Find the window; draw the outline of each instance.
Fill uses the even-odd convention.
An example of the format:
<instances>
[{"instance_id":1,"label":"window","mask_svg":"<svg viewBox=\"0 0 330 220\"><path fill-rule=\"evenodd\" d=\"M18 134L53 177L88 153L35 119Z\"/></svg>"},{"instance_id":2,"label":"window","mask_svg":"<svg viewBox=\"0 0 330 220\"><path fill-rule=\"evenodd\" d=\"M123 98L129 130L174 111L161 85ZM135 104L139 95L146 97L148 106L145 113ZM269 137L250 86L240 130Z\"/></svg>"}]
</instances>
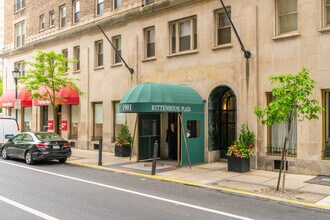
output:
<instances>
[{"instance_id":1,"label":"window","mask_svg":"<svg viewBox=\"0 0 330 220\"><path fill-rule=\"evenodd\" d=\"M52 27L55 25L55 16L54 11L50 11L49 14L49 26Z\"/></svg>"},{"instance_id":2,"label":"window","mask_svg":"<svg viewBox=\"0 0 330 220\"><path fill-rule=\"evenodd\" d=\"M119 101L116 101L112 103L113 105L114 120L113 129L113 143L116 137L118 137L118 135L121 129L123 124L125 124L125 113L120 113L119 110Z\"/></svg>"},{"instance_id":3,"label":"window","mask_svg":"<svg viewBox=\"0 0 330 220\"><path fill-rule=\"evenodd\" d=\"M19 140L20 142L24 134L20 134L16 135L13 139L13 141L18 142Z\"/></svg>"},{"instance_id":4,"label":"window","mask_svg":"<svg viewBox=\"0 0 330 220\"><path fill-rule=\"evenodd\" d=\"M68 58L68 49L63 49L62 52L63 56L66 58ZM65 66L68 67L68 62L65 62Z\"/></svg>"},{"instance_id":5,"label":"window","mask_svg":"<svg viewBox=\"0 0 330 220\"><path fill-rule=\"evenodd\" d=\"M114 57L113 62L114 64L121 63L121 59L120 57L122 53L121 48L121 36L117 36L113 37L112 42L114 43L114 47L117 49L118 55L115 51L114 49L113 51L113 59Z\"/></svg>"},{"instance_id":6,"label":"window","mask_svg":"<svg viewBox=\"0 0 330 220\"><path fill-rule=\"evenodd\" d=\"M188 138L199 138L200 136L200 121L198 120L189 120L187 121L186 136Z\"/></svg>"},{"instance_id":7,"label":"window","mask_svg":"<svg viewBox=\"0 0 330 220\"><path fill-rule=\"evenodd\" d=\"M324 14L325 16L324 15L325 22L325 26L330 25L330 0L324 0L325 4L325 10Z\"/></svg>"},{"instance_id":8,"label":"window","mask_svg":"<svg viewBox=\"0 0 330 220\"><path fill-rule=\"evenodd\" d=\"M145 4L147 5L155 2L153 1L155 0L145 0Z\"/></svg>"},{"instance_id":9,"label":"window","mask_svg":"<svg viewBox=\"0 0 330 220\"><path fill-rule=\"evenodd\" d=\"M78 46L74 47L74 59L76 62L74 64L74 71L79 71L80 69L80 48L81 47Z\"/></svg>"},{"instance_id":10,"label":"window","mask_svg":"<svg viewBox=\"0 0 330 220\"><path fill-rule=\"evenodd\" d=\"M31 131L31 119L32 107L24 107L23 112L23 131Z\"/></svg>"},{"instance_id":11,"label":"window","mask_svg":"<svg viewBox=\"0 0 330 220\"><path fill-rule=\"evenodd\" d=\"M149 28L146 28L144 32L145 42L145 57L147 58L156 56L155 55L155 28L153 27Z\"/></svg>"},{"instance_id":12,"label":"window","mask_svg":"<svg viewBox=\"0 0 330 220\"><path fill-rule=\"evenodd\" d=\"M103 66L103 41L101 40L102 41L97 41L95 44L96 51L95 49L96 55L96 65L94 66L99 67Z\"/></svg>"},{"instance_id":13,"label":"window","mask_svg":"<svg viewBox=\"0 0 330 220\"><path fill-rule=\"evenodd\" d=\"M14 11L15 12L16 12L24 8L25 8L25 0L15 0Z\"/></svg>"},{"instance_id":14,"label":"window","mask_svg":"<svg viewBox=\"0 0 330 220\"><path fill-rule=\"evenodd\" d=\"M274 124L268 127L269 139L268 141L267 152L270 155L281 155L282 153L285 138L287 135L288 124L287 123L283 123L281 124ZM292 134L288 141L288 156L296 156L297 152L297 120L295 119L292 123L291 128L291 132ZM275 100L275 97L270 93L269 93L267 99L268 97L268 105L271 101Z\"/></svg>"},{"instance_id":15,"label":"window","mask_svg":"<svg viewBox=\"0 0 330 220\"><path fill-rule=\"evenodd\" d=\"M93 103L93 138L94 140L102 138L103 130L103 104L101 103Z\"/></svg>"},{"instance_id":16,"label":"window","mask_svg":"<svg viewBox=\"0 0 330 220\"><path fill-rule=\"evenodd\" d=\"M42 31L45 29L45 19L44 15L41 15L39 18L39 30Z\"/></svg>"},{"instance_id":17,"label":"window","mask_svg":"<svg viewBox=\"0 0 330 220\"><path fill-rule=\"evenodd\" d=\"M25 134L22 139L22 142L33 142L34 141L32 136L28 134Z\"/></svg>"},{"instance_id":18,"label":"window","mask_svg":"<svg viewBox=\"0 0 330 220\"><path fill-rule=\"evenodd\" d=\"M171 53L175 53L197 49L197 21L196 17L192 17L194 18L188 18L173 22L170 23L171 48Z\"/></svg>"},{"instance_id":19,"label":"window","mask_svg":"<svg viewBox=\"0 0 330 220\"><path fill-rule=\"evenodd\" d=\"M62 28L66 26L66 6L64 5L60 7L60 27Z\"/></svg>"},{"instance_id":20,"label":"window","mask_svg":"<svg viewBox=\"0 0 330 220\"><path fill-rule=\"evenodd\" d=\"M96 7L97 9L96 11L97 15L99 15L103 12L104 8L104 0L98 0L96 1L97 5Z\"/></svg>"},{"instance_id":21,"label":"window","mask_svg":"<svg viewBox=\"0 0 330 220\"><path fill-rule=\"evenodd\" d=\"M73 17L74 19L73 18L74 23L76 23L80 21L80 2L79 0L75 0L74 2L73 0Z\"/></svg>"},{"instance_id":22,"label":"window","mask_svg":"<svg viewBox=\"0 0 330 220\"><path fill-rule=\"evenodd\" d=\"M14 67L18 69L20 72L20 76L24 76L25 74L25 66L23 62L24 61L18 61L20 62L15 62L14 65Z\"/></svg>"},{"instance_id":23,"label":"window","mask_svg":"<svg viewBox=\"0 0 330 220\"><path fill-rule=\"evenodd\" d=\"M24 20L20 22L15 25L16 41L16 46L17 48L22 47L25 43L25 22Z\"/></svg>"},{"instance_id":24,"label":"window","mask_svg":"<svg viewBox=\"0 0 330 220\"><path fill-rule=\"evenodd\" d=\"M123 0L114 0L114 9L116 9L120 7L121 7L122 1Z\"/></svg>"},{"instance_id":25,"label":"window","mask_svg":"<svg viewBox=\"0 0 330 220\"><path fill-rule=\"evenodd\" d=\"M297 4L297 0L277 0L277 34L281 34L290 32L298 30L298 17Z\"/></svg>"},{"instance_id":26,"label":"window","mask_svg":"<svg viewBox=\"0 0 330 220\"><path fill-rule=\"evenodd\" d=\"M330 159L330 90L328 90L323 92L323 108L326 110L322 112L324 120L323 129L324 138L323 145L323 159Z\"/></svg>"},{"instance_id":27,"label":"window","mask_svg":"<svg viewBox=\"0 0 330 220\"><path fill-rule=\"evenodd\" d=\"M70 105L70 131L69 138L72 139L78 139L78 116L79 114L78 109L78 105Z\"/></svg>"},{"instance_id":28,"label":"window","mask_svg":"<svg viewBox=\"0 0 330 220\"><path fill-rule=\"evenodd\" d=\"M215 12L216 19L216 44L217 46L225 44L231 43L231 25L229 20L224 10L222 9ZM230 8L226 8L228 12L229 16L231 16L231 13Z\"/></svg>"}]
</instances>

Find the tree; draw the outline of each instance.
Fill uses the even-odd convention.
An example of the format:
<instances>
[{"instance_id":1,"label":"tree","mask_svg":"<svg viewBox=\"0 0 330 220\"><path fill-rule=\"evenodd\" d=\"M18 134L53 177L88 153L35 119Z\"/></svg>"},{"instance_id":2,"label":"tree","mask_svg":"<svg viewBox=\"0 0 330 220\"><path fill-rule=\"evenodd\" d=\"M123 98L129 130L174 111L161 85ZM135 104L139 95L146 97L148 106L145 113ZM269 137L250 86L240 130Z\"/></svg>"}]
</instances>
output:
<instances>
[{"instance_id":1,"label":"tree","mask_svg":"<svg viewBox=\"0 0 330 220\"><path fill-rule=\"evenodd\" d=\"M33 62L26 62L24 63L30 66L30 67L26 75L20 77L20 81L23 87L28 90L31 94L33 99L44 100L49 102L52 107L53 111L53 115L54 131L58 134L58 122L57 118L58 108L57 102L64 102L63 98L56 97L56 92L58 92L63 88L68 87L72 90L77 90L79 94L83 94L74 82L78 79L67 77L65 73L69 70L68 63L72 63L77 61L67 59L63 54L58 54L54 52L49 52L37 51L36 55L33 58Z\"/></svg>"},{"instance_id":2,"label":"tree","mask_svg":"<svg viewBox=\"0 0 330 220\"><path fill-rule=\"evenodd\" d=\"M284 141L281 160L281 164L277 186L277 190L278 192L281 179L281 174L283 169L282 193L284 191L285 181L285 172L284 165L286 162L288 138L292 136L291 129L293 120L297 119L300 121L306 120L318 119L318 114L320 114L323 109L319 105L317 100L309 98L316 82L309 77L309 69L304 68L296 74L289 74L273 75L269 77L271 82L276 85L272 90L272 94L275 98L268 106L263 108L259 107L255 107L255 113L257 117L261 121L263 125L272 125L276 123L282 123L286 122L288 125L287 130L287 134Z\"/></svg>"}]
</instances>

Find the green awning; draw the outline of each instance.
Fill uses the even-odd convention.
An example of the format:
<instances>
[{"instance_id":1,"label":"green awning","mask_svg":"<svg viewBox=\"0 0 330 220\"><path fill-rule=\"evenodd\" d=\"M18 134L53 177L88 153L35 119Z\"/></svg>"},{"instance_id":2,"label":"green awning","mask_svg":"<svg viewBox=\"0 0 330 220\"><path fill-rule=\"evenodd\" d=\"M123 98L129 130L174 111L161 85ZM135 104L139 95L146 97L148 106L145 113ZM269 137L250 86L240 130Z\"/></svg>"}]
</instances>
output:
<instances>
[{"instance_id":1,"label":"green awning","mask_svg":"<svg viewBox=\"0 0 330 220\"><path fill-rule=\"evenodd\" d=\"M119 105L119 111L123 113L133 113L144 112L148 113L155 112L204 112L204 103L202 97L192 88L188 86L180 85L165 84L157 83L147 82L138 85L128 91L123 97Z\"/></svg>"}]
</instances>

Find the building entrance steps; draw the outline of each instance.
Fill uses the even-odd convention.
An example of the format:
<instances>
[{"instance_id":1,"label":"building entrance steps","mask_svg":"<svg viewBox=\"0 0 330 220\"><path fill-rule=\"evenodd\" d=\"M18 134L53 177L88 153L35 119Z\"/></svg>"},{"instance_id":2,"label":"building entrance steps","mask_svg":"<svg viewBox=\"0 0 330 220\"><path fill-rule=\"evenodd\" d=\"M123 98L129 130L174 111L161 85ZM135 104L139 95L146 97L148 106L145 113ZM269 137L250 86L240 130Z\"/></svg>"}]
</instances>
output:
<instances>
[{"instance_id":1,"label":"building entrance steps","mask_svg":"<svg viewBox=\"0 0 330 220\"><path fill-rule=\"evenodd\" d=\"M210 188L237 193L282 201L286 202L315 207L322 208L330 210L330 185L319 184L320 180L330 178L326 177L318 178L318 181L314 181L318 176L291 174L287 174L286 189L284 193L280 193L276 191L278 172L274 172L262 170L254 170L244 173L227 172L227 163L222 161L208 164L194 165L191 170L189 167L178 167L177 163L173 161L161 160L158 161L159 166L157 166L156 176L148 176L151 172L151 162L136 162L136 157L132 157L131 162L128 157L115 157L113 153L107 152L103 152L103 167L97 166L98 162L98 151L83 150L72 148L72 158L69 158L68 163L75 165L79 165L96 168L127 173L135 175L140 175L161 180L169 181Z\"/></svg>"}]
</instances>

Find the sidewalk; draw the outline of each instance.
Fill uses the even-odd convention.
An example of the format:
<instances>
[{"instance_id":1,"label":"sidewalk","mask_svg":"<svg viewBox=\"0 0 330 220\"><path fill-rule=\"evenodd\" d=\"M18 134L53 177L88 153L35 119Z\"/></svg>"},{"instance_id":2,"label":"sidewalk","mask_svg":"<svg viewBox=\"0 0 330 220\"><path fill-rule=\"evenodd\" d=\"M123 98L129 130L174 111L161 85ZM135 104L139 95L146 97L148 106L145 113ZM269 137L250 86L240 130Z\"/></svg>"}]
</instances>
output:
<instances>
[{"instance_id":1,"label":"sidewalk","mask_svg":"<svg viewBox=\"0 0 330 220\"><path fill-rule=\"evenodd\" d=\"M307 206L326 209L330 209L330 177L324 176L316 176L292 174L286 174L286 180L285 193L280 193L276 191L278 173L260 170L251 170L250 172L242 173L231 172L227 171L227 162L217 162L209 164L205 164L194 166L190 169L189 167L177 167L176 163L169 161L157 161L157 167L156 176L151 176L151 162L137 162L134 156L130 162L128 157L123 158L114 156L115 153L103 152L103 167L97 166L98 162L98 151L91 151L72 148L72 156L67 162L71 164L84 166L118 172L124 172L130 174L156 179L209 188L235 193L281 201Z\"/></svg>"}]
</instances>

